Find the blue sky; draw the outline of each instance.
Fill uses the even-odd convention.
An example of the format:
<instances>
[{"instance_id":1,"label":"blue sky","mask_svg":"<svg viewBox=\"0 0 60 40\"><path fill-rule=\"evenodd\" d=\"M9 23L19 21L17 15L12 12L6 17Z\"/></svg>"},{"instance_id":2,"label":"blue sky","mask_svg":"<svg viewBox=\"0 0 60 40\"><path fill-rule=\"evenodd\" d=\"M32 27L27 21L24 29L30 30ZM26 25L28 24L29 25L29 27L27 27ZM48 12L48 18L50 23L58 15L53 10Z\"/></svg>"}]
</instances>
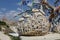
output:
<instances>
[{"instance_id":1,"label":"blue sky","mask_svg":"<svg viewBox=\"0 0 60 40\"><path fill-rule=\"evenodd\" d=\"M29 9L30 8L25 5L20 6L21 0L0 0L0 19L4 16L5 16L10 19L13 19L13 17L21 12L21 11ZM55 5L52 3L56 0L51 0L47 1L52 4L49 5ZM31 5L32 0L26 0L30 2L29 6L30 5ZM15 19L14 18L14 20L15 20Z\"/></svg>"},{"instance_id":2,"label":"blue sky","mask_svg":"<svg viewBox=\"0 0 60 40\"><path fill-rule=\"evenodd\" d=\"M23 10L25 10L29 8L25 5L20 6L21 0L0 0L0 20L2 17L6 17L10 19L13 19L14 16L18 14ZM14 18L14 20L15 20L15 19Z\"/></svg>"},{"instance_id":3,"label":"blue sky","mask_svg":"<svg viewBox=\"0 0 60 40\"><path fill-rule=\"evenodd\" d=\"M3 8L5 8L9 10L16 10L17 6L18 8L17 2L18 4L19 0L0 0L0 9Z\"/></svg>"},{"instance_id":4,"label":"blue sky","mask_svg":"<svg viewBox=\"0 0 60 40\"><path fill-rule=\"evenodd\" d=\"M0 18L2 18L4 16L9 17L7 18L13 19L13 16L16 14L18 14L20 9L18 3L21 1L19 0L0 0ZM14 15L14 13L15 13L15 14Z\"/></svg>"}]
</instances>

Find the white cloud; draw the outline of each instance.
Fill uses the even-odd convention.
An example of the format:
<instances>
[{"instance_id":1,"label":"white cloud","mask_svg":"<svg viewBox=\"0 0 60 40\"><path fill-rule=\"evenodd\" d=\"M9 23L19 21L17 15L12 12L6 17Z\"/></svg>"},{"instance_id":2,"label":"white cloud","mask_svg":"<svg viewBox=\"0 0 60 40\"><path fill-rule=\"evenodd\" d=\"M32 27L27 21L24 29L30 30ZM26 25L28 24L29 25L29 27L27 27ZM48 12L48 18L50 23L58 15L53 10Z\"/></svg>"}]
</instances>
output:
<instances>
[{"instance_id":1,"label":"white cloud","mask_svg":"<svg viewBox=\"0 0 60 40\"><path fill-rule=\"evenodd\" d=\"M1 14L4 13L0 11L0 18L1 18L5 15Z\"/></svg>"},{"instance_id":2,"label":"white cloud","mask_svg":"<svg viewBox=\"0 0 60 40\"><path fill-rule=\"evenodd\" d=\"M20 8L17 8L18 11L22 12L24 11Z\"/></svg>"},{"instance_id":3,"label":"white cloud","mask_svg":"<svg viewBox=\"0 0 60 40\"><path fill-rule=\"evenodd\" d=\"M23 10L21 8L17 8L17 10Z\"/></svg>"},{"instance_id":4,"label":"white cloud","mask_svg":"<svg viewBox=\"0 0 60 40\"><path fill-rule=\"evenodd\" d=\"M13 18L13 17L18 15L18 14L21 12L12 10L8 12L7 11L6 16L9 18Z\"/></svg>"},{"instance_id":5,"label":"white cloud","mask_svg":"<svg viewBox=\"0 0 60 40\"><path fill-rule=\"evenodd\" d=\"M6 17L10 20L19 20L14 17L16 16L21 12L12 10L10 11L9 11L5 13L5 17Z\"/></svg>"},{"instance_id":6,"label":"white cloud","mask_svg":"<svg viewBox=\"0 0 60 40\"><path fill-rule=\"evenodd\" d=\"M1 17L5 15L0 15L0 17Z\"/></svg>"},{"instance_id":7,"label":"white cloud","mask_svg":"<svg viewBox=\"0 0 60 40\"><path fill-rule=\"evenodd\" d=\"M1 18L5 15L0 14L0 19L3 19Z\"/></svg>"},{"instance_id":8,"label":"white cloud","mask_svg":"<svg viewBox=\"0 0 60 40\"><path fill-rule=\"evenodd\" d=\"M0 12L0 14L2 13L4 12Z\"/></svg>"},{"instance_id":9,"label":"white cloud","mask_svg":"<svg viewBox=\"0 0 60 40\"><path fill-rule=\"evenodd\" d=\"M1 8L2 11L6 11L6 8Z\"/></svg>"},{"instance_id":10,"label":"white cloud","mask_svg":"<svg viewBox=\"0 0 60 40\"><path fill-rule=\"evenodd\" d=\"M1 9L0 14L0 19L4 16L8 18L8 19L12 19L13 20L15 16L16 16L21 13L19 12L21 11L16 10L18 11L13 10L7 11L5 10L7 9L1 8L0 11ZM19 10L20 10L20 9L19 8ZM5 12L4 13L4 11L5 11Z\"/></svg>"}]
</instances>

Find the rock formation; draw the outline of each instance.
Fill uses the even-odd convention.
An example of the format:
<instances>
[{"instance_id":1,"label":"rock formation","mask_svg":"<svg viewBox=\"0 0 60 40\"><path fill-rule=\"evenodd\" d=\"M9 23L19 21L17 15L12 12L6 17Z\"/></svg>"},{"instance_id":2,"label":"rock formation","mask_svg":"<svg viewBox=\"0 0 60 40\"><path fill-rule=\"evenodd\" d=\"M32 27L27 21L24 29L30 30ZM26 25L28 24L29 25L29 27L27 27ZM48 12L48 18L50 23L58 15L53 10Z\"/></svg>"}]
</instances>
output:
<instances>
[{"instance_id":1,"label":"rock formation","mask_svg":"<svg viewBox=\"0 0 60 40\"><path fill-rule=\"evenodd\" d=\"M41 12L41 10L36 9L34 10L33 8L32 13L32 15L28 14L27 12L22 15L22 18L19 19L19 23L18 23L20 28L19 29L23 36L24 35L39 35L46 34L49 30L50 26L49 22L45 16L43 15L46 13Z\"/></svg>"}]
</instances>

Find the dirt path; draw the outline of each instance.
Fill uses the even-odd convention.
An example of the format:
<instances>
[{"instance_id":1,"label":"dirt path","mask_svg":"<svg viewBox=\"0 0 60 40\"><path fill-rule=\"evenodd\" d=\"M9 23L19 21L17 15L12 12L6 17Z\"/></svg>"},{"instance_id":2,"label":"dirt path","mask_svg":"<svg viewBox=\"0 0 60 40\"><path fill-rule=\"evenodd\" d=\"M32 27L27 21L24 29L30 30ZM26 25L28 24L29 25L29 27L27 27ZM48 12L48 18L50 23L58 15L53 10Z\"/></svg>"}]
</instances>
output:
<instances>
[{"instance_id":1,"label":"dirt path","mask_svg":"<svg viewBox=\"0 0 60 40\"><path fill-rule=\"evenodd\" d=\"M60 40L60 34L55 33L53 34L48 34L44 36L35 36L29 37L21 36L20 38L23 40Z\"/></svg>"},{"instance_id":2,"label":"dirt path","mask_svg":"<svg viewBox=\"0 0 60 40\"><path fill-rule=\"evenodd\" d=\"M1 32L0 33L0 40L11 40L9 36L6 35Z\"/></svg>"}]
</instances>

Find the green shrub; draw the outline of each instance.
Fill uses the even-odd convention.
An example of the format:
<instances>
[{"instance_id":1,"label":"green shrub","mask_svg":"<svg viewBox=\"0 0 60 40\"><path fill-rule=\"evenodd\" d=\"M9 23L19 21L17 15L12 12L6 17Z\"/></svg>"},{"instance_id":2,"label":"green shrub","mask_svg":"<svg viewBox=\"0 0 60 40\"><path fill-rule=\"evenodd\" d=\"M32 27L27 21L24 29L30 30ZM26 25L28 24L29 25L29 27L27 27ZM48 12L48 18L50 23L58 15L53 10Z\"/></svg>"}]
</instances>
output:
<instances>
[{"instance_id":1,"label":"green shrub","mask_svg":"<svg viewBox=\"0 0 60 40\"><path fill-rule=\"evenodd\" d=\"M10 36L11 40L20 40L20 38L18 37Z\"/></svg>"}]
</instances>

